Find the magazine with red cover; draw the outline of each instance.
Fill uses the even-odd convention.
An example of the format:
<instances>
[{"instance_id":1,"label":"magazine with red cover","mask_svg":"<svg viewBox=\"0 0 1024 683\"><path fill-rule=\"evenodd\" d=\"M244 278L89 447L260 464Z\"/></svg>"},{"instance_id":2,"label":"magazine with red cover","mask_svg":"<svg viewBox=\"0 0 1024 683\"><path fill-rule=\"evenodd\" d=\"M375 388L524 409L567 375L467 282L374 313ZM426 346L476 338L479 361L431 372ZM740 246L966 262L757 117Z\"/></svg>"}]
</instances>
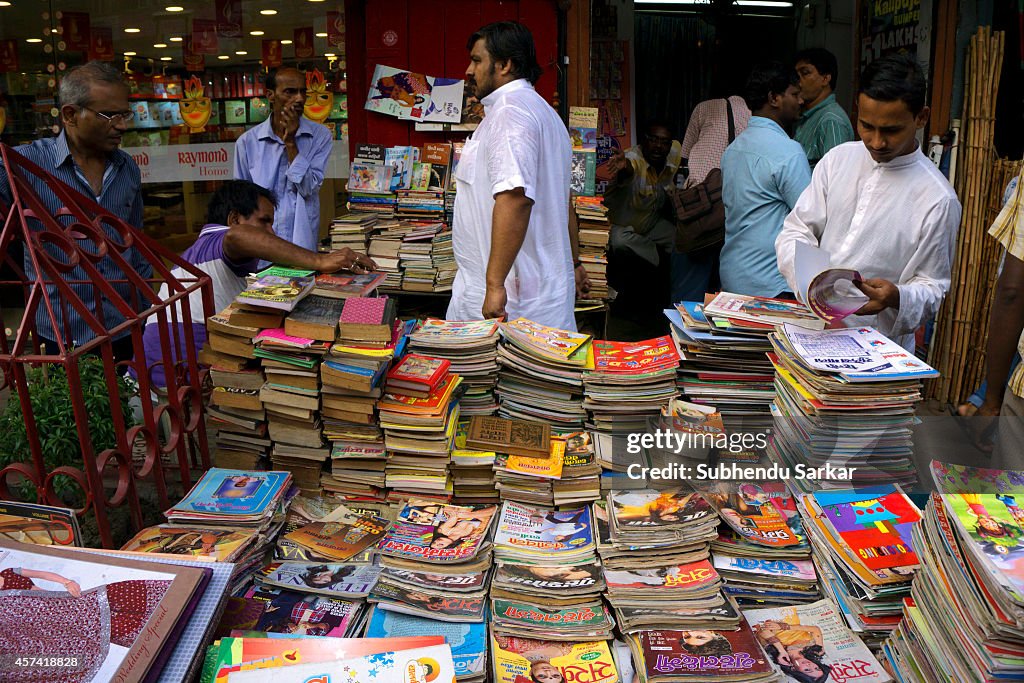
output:
<instances>
[{"instance_id":1,"label":"magazine with red cover","mask_svg":"<svg viewBox=\"0 0 1024 683\"><path fill-rule=\"evenodd\" d=\"M667 336L636 342L627 342L600 340L594 341L595 365L594 372L624 374L636 374L678 366L680 359L672 338Z\"/></svg>"},{"instance_id":2,"label":"magazine with red cover","mask_svg":"<svg viewBox=\"0 0 1024 683\"><path fill-rule=\"evenodd\" d=\"M451 365L449 360L431 357L413 353L409 353L396 363L387 374L387 390L426 398L448 374Z\"/></svg>"},{"instance_id":3,"label":"magazine with red cover","mask_svg":"<svg viewBox=\"0 0 1024 683\"><path fill-rule=\"evenodd\" d=\"M723 680L748 682L777 680L773 669L745 619L737 631L715 630L659 630L643 631L630 635L631 645L641 656L646 680L652 683L693 680Z\"/></svg>"}]
</instances>

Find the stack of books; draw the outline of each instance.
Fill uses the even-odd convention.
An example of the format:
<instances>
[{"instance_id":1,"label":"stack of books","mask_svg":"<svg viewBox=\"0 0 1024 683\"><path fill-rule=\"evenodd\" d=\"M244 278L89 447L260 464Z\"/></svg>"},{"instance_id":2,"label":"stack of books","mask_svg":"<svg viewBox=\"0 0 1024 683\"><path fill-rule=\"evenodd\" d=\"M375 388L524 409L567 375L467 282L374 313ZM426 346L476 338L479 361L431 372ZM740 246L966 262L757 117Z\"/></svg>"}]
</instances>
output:
<instances>
[{"instance_id":1,"label":"stack of books","mask_svg":"<svg viewBox=\"0 0 1024 683\"><path fill-rule=\"evenodd\" d=\"M813 549L813 556L822 590L841 608L848 625L875 646L899 625L904 598L910 595L911 584L920 562L910 533L921 517L920 511L896 484L877 487L817 492L802 496L798 506Z\"/></svg>"},{"instance_id":2,"label":"stack of books","mask_svg":"<svg viewBox=\"0 0 1024 683\"><path fill-rule=\"evenodd\" d=\"M342 299L353 297L367 297L386 280L386 274L378 272L361 274L340 273L332 274L317 274L315 284L311 294L327 297Z\"/></svg>"},{"instance_id":3,"label":"stack of books","mask_svg":"<svg viewBox=\"0 0 1024 683\"><path fill-rule=\"evenodd\" d=\"M454 255L451 229L436 233L431 242L431 259L433 268L436 272L434 287L434 292L447 292L451 290L457 271L457 266Z\"/></svg>"},{"instance_id":4,"label":"stack of books","mask_svg":"<svg viewBox=\"0 0 1024 683\"><path fill-rule=\"evenodd\" d=\"M350 212L350 213L334 218L329 225L330 249L333 251L348 248L359 253L365 253L369 235L379 218L375 213L363 212Z\"/></svg>"},{"instance_id":5,"label":"stack of books","mask_svg":"<svg viewBox=\"0 0 1024 683\"><path fill-rule=\"evenodd\" d=\"M396 195L396 206L395 217L401 220L428 221L434 221L443 222L444 214L444 191L414 190L397 190Z\"/></svg>"},{"instance_id":6,"label":"stack of books","mask_svg":"<svg viewBox=\"0 0 1024 683\"><path fill-rule=\"evenodd\" d=\"M593 369L592 336L540 325L523 318L500 325L502 340L498 350L499 372L498 393L500 404L498 414L503 417L547 422L553 426L570 430L581 430L588 415L583 407L583 370Z\"/></svg>"},{"instance_id":7,"label":"stack of books","mask_svg":"<svg viewBox=\"0 0 1024 683\"><path fill-rule=\"evenodd\" d=\"M433 368L436 375L426 397L419 397L405 393L385 393L379 404L380 425L384 431L388 457L386 472L386 482L392 496L415 494L451 498L452 484L448 468L459 416L458 404L462 377L448 371L447 361L409 353L391 372L389 378L410 375L414 367ZM410 368L410 372L405 372L404 367Z\"/></svg>"},{"instance_id":8,"label":"stack of books","mask_svg":"<svg viewBox=\"0 0 1024 683\"><path fill-rule=\"evenodd\" d=\"M410 230L404 235L398 255L399 265L403 272L402 281L402 289L406 291L433 292L436 275L436 270L433 265L432 252L432 242L435 236L444 228L444 224L440 222L418 222L410 225Z\"/></svg>"},{"instance_id":9,"label":"stack of books","mask_svg":"<svg viewBox=\"0 0 1024 683\"><path fill-rule=\"evenodd\" d=\"M595 443L591 433L585 431L567 432L556 430L551 439L565 442L565 448L561 478L552 482L553 501L556 506L581 504L597 500L601 497L601 466L597 459Z\"/></svg>"},{"instance_id":10,"label":"stack of books","mask_svg":"<svg viewBox=\"0 0 1024 683\"><path fill-rule=\"evenodd\" d=\"M353 212L373 214L382 217L390 217L394 215L396 200L393 190L401 183L401 175L396 173L396 167L392 164L387 163L387 151L382 145L358 144L351 163L347 188L349 195L348 208Z\"/></svg>"},{"instance_id":11,"label":"stack of books","mask_svg":"<svg viewBox=\"0 0 1024 683\"><path fill-rule=\"evenodd\" d=\"M677 381L681 394L689 402L712 407L721 414L725 426L738 432L761 425L766 426L771 424L771 404L775 397L773 369L765 354L772 349L765 335L775 327L768 327L758 332L738 330L730 326L727 319L712 319L706 315L704 302L681 302L673 309L663 311L671 323L670 332L679 349L681 361Z\"/></svg>"},{"instance_id":12,"label":"stack of books","mask_svg":"<svg viewBox=\"0 0 1024 683\"><path fill-rule=\"evenodd\" d=\"M787 323L769 337L774 351L769 357L775 368L778 397L772 406L777 434L767 451L772 460L795 471L798 466L816 471L829 464L834 469L820 477L796 477L791 481L806 492L816 489L893 482L911 486L918 478L913 460L912 430L915 410L922 399L922 380L939 375L934 369L871 327L810 330Z\"/></svg>"},{"instance_id":13,"label":"stack of books","mask_svg":"<svg viewBox=\"0 0 1024 683\"><path fill-rule=\"evenodd\" d=\"M573 196L573 204L578 224L579 257L591 281L591 290L589 296L594 299L608 299L609 295L606 272L607 268L607 249L610 233L610 224L607 217L608 210L604 206L602 197Z\"/></svg>"},{"instance_id":14,"label":"stack of books","mask_svg":"<svg viewBox=\"0 0 1024 683\"><path fill-rule=\"evenodd\" d=\"M1024 573L1019 560L1024 530L1024 515L1018 505L1024 498L1024 472L966 467L932 461L931 474L939 493L932 493L921 523L914 527L911 538L921 563L915 578L911 596L903 598L903 620L885 643L883 653L900 680L915 683L937 680L1019 680L1024 677Z\"/></svg>"},{"instance_id":15,"label":"stack of books","mask_svg":"<svg viewBox=\"0 0 1024 683\"><path fill-rule=\"evenodd\" d=\"M450 472L453 484L453 500L462 504L496 504L501 499L495 486L492 467L497 456L493 450L476 448L467 446L470 422L462 418L458 424L451 454Z\"/></svg>"},{"instance_id":16,"label":"stack of books","mask_svg":"<svg viewBox=\"0 0 1024 683\"><path fill-rule=\"evenodd\" d=\"M590 506L558 510L510 501L504 501L494 541L497 566L491 593L492 631L495 635L581 642L610 639L615 622L599 596L602 588L597 562L593 515ZM560 586L565 581L580 582L568 589Z\"/></svg>"},{"instance_id":17,"label":"stack of books","mask_svg":"<svg viewBox=\"0 0 1024 683\"><path fill-rule=\"evenodd\" d=\"M402 271L400 267L399 254L402 244L402 232L395 232L395 228L401 225L398 221L380 221L371 235L367 252L377 265L377 272L385 274L386 278L381 286L385 289L393 291L400 290L402 281Z\"/></svg>"},{"instance_id":18,"label":"stack of books","mask_svg":"<svg viewBox=\"0 0 1024 683\"><path fill-rule=\"evenodd\" d=\"M648 430L654 421L678 394L676 379L680 359L675 344L669 335L639 342L619 342L599 340L594 342L594 369L586 371L583 376L585 399L583 406L590 414L588 429L612 433L628 433Z\"/></svg>"},{"instance_id":19,"label":"stack of books","mask_svg":"<svg viewBox=\"0 0 1024 683\"><path fill-rule=\"evenodd\" d=\"M431 618L446 622L483 623L486 616L486 596L492 552L491 531L496 514L495 506L457 506L413 497L403 505L396 521L377 547L384 569L370 596L377 609Z\"/></svg>"},{"instance_id":20,"label":"stack of books","mask_svg":"<svg viewBox=\"0 0 1024 683\"><path fill-rule=\"evenodd\" d=\"M470 321L449 321L429 318L415 328L409 340L409 350L426 355L448 360L451 365L451 371L463 377L464 393L459 402L462 416L491 415L497 410L497 402L494 393L498 378L497 349L498 339L498 320Z\"/></svg>"}]
</instances>

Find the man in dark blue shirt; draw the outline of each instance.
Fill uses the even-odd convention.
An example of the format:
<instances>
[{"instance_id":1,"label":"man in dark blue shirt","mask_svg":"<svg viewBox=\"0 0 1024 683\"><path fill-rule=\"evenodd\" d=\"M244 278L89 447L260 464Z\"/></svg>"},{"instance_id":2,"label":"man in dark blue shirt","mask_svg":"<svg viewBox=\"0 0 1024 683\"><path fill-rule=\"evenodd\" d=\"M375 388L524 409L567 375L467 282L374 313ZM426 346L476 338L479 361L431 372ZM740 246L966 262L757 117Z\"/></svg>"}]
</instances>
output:
<instances>
[{"instance_id":1,"label":"man in dark blue shirt","mask_svg":"<svg viewBox=\"0 0 1024 683\"><path fill-rule=\"evenodd\" d=\"M140 170L130 156L118 148L132 117L128 99L129 91L120 72L110 64L94 61L71 69L62 79L59 88L62 130L57 137L43 139L15 148L18 152L80 193L92 199L122 220L141 229L143 210ZM54 308L57 325L55 330L44 306L40 305L36 317L37 336L51 354L58 352L57 337L67 345L81 346L96 336L93 330L69 304L65 305L55 285L47 285L47 291ZM105 297L96 302L97 292L90 283L70 286L88 309L98 316L98 308L102 305L104 327L109 330L124 321L123 315ZM105 280L112 281L120 297L143 310L146 306L145 299L128 283L115 283L126 278L120 267L108 256L95 265ZM53 216L62 205L61 199L39 178L27 172L24 176ZM122 252L123 259L143 278L151 277L152 268L135 248ZM133 357L129 331L122 331L112 340L115 360L125 360ZM0 200L10 206L12 196L4 169L0 165ZM62 276L68 281L88 280L86 272L78 266ZM36 276L33 266L26 254L25 269L30 282ZM111 228L104 226L108 236L119 244L124 239ZM70 217L57 217L64 226L73 221ZM84 241L85 249L93 251L96 247Z\"/></svg>"}]
</instances>

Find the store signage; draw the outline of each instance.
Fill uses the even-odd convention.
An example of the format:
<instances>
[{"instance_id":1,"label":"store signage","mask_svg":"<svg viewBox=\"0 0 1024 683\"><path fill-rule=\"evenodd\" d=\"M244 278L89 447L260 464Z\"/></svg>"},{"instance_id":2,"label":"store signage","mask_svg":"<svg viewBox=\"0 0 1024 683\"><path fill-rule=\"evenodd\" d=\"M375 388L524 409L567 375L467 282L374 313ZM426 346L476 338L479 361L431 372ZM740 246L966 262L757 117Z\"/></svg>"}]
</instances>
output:
<instances>
[{"instance_id":1,"label":"store signage","mask_svg":"<svg viewBox=\"0 0 1024 683\"><path fill-rule=\"evenodd\" d=\"M19 62L17 42L14 38L7 40L0 40L0 72L13 72L19 70Z\"/></svg>"},{"instance_id":2,"label":"store signage","mask_svg":"<svg viewBox=\"0 0 1024 683\"><path fill-rule=\"evenodd\" d=\"M234 142L120 148L134 159L140 170L142 183L175 182L205 180L227 180L233 178ZM348 177L348 140L334 140L325 173L326 178L339 178Z\"/></svg>"},{"instance_id":3,"label":"store signage","mask_svg":"<svg viewBox=\"0 0 1024 683\"><path fill-rule=\"evenodd\" d=\"M343 12L337 11L327 11L326 24L328 36L327 38L329 47L343 47L345 42L345 20Z\"/></svg>"},{"instance_id":4,"label":"store signage","mask_svg":"<svg viewBox=\"0 0 1024 683\"><path fill-rule=\"evenodd\" d=\"M64 11L61 16L62 37L68 50L81 51L88 51L90 47L90 15L86 12Z\"/></svg>"},{"instance_id":5,"label":"store signage","mask_svg":"<svg viewBox=\"0 0 1024 683\"><path fill-rule=\"evenodd\" d=\"M267 68L273 68L281 66L282 62L282 50L280 41L275 39L265 40L262 41L262 52L261 65Z\"/></svg>"},{"instance_id":6,"label":"store signage","mask_svg":"<svg viewBox=\"0 0 1024 683\"><path fill-rule=\"evenodd\" d=\"M307 59L314 56L314 30L311 25L310 27L298 28L294 29L293 36L294 55L296 59Z\"/></svg>"},{"instance_id":7,"label":"store signage","mask_svg":"<svg viewBox=\"0 0 1024 683\"><path fill-rule=\"evenodd\" d=\"M194 54L204 54L215 55L219 53L218 47L217 24L216 20L193 19L192 28L191 52Z\"/></svg>"},{"instance_id":8,"label":"store signage","mask_svg":"<svg viewBox=\"0 0 1024 683\"><path fill-rule=\"evenodd\" d=\"M108 27L94 27L90 28L89 60L106 61L113 61L115 57L113 42L112 29Z\"/></svg>"},{"instance_id":9,"label":"store signage","mask_svg":"<svg viewBox=\"0 0 1024 683\"><path fill-rule=\"evenodd\" d=\"M216 0L215 4L216 20L216 31L218 36L228 38L237 38L242 36L242 13L241 0Z\"/></svg>"}]
</instances>

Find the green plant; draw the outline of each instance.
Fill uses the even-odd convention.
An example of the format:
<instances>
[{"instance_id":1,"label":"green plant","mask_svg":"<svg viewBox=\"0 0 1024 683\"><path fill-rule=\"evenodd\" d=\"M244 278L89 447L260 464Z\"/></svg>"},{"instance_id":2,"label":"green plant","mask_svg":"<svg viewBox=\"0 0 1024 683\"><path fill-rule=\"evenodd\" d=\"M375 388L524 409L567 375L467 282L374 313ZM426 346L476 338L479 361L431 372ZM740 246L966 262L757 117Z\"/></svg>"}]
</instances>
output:
<instances>
[{"instance_id":1,"label":"green plant","mask_svg":"<svg viewBox=\"0 0 1024 683\"><path fill-rule=\"evenodd\" d=\"M32 412L47 471L66 465L83 469L79 436L65 369L59 366L29 366L26 373ZM78 363L84 405L88 418L88 434L95 454L116 446L117 435L102 360L94 356L82 356ZM28 460L31 452L21 405L16 392L12 391L0 418L0 467ZM84 493L69 477L56 477L54 487L66 504L79 507L84 503ZM128 402L132 392L127 379L117 374L118 407L127 426L134 423L133 412ZM31 482L21 481L16 488L24 499L36 500L36 493Z\"/></svg>"}]
</instances>

